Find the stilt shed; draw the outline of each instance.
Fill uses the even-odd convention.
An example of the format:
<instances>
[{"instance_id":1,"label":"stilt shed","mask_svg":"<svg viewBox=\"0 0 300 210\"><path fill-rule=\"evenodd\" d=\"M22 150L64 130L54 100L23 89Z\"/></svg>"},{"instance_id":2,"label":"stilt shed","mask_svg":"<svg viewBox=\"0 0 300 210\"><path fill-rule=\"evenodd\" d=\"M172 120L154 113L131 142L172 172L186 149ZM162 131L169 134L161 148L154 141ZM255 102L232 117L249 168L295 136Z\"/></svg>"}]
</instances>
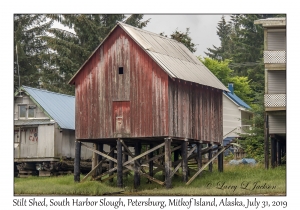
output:
<instances>
[{"instance_id":1,"label":"stilt shed","mask_svg":"<svg viewBox=\"0 0 300 210\"><path fill-rule=\"evenodd\" d=\"M118 23L71 79L69 83L75 85L76 139L81 142L87 141L97 143L114 144L121 139L133 145L138 142L157 143L167 138L177 142L190 141L221 145L223 140L222 109L222 98L223 90L229 91L183 44L169 38L122 23ZM138 145L135 151L138 156L140 150Z\"/></svg>"}]
</instances>

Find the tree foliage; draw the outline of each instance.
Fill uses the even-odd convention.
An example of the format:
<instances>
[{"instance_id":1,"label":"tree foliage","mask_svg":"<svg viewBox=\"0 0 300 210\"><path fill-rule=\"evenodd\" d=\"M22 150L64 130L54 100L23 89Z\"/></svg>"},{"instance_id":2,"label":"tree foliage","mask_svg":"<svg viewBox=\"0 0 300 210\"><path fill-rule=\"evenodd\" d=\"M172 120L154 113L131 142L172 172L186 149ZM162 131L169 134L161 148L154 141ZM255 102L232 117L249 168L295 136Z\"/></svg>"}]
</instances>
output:
<instances>
[{"instance_id":1,"label":"tree foliage","mask_svg":"<svg viewBox=\"0 0 300 210\"><path fill-rule=\"evenodd\" d=\"M68 14L60 15L56 14L47 16L52 19L59 22L64 26L74 31L74 33L62 29L52 28L47 31L51 34L42 38L46 41L49 48L49 53L51 70L44 72L43 83L43 88L53 91L70 94L74 94L74 86L68 85L68 82L75 73L95 49L105 38L117 23L119 21L141 28L146 26L149 21L150 20L142 21L144 15L138 14L134 14L126 18L125 14Z\"/></svg>"},{"instance_id":2,"label":"tree foliage","mask_svg":"<svg viewBox=\"0 0 300 210\"><path fill-rule=\"evenodd\" d=\"M252 90L250 86L250 82L247 77L239 76L234 76L233 71L233 70L229 68L229 65L230 61L228 60L220 61L206 57L206 58L203 59L199 58L202 63L227 87L228 83L233 83L234 85L234 93L247 103L250 103L251 99L250 97L252 93Z\"/></svg>"},{"instance_id":3,"label":"tree foliage","mask_svg":"<svg viewBox=\"0 0 300 210\"><path fill-rule=\"evenodd\" d=\"M39 81L41 73L46 67L45 62L47 47L46 42L40 38L46 34L46 30L50 28L53 21L48 21L44 15L15 14L14 17L14 92L19 88L17 87L24 85L34 87L39 87ZM20 78L20 85L19 82L19 76Z\"/></svg>"}]
</instances>

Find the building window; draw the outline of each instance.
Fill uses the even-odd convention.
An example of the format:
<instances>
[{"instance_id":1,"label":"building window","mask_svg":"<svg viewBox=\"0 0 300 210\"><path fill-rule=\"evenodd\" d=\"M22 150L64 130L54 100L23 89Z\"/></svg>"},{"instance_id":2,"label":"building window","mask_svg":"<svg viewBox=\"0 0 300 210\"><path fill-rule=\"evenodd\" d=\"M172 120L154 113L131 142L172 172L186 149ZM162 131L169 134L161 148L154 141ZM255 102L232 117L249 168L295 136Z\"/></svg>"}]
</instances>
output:
<instances>
[{"instance_id":1,"label":"building window","mask_svg":"<svg viewBox=\"0 0 300 210\"><path fill-rule=\"evenodd\" d=\"M23 105L19 106L19 117L22 118L26 118L26 112L27 106L26 105Z\"/></svg>"},{"instance_id":2,"label":"building window","mask_svg":"<svg viewBox=\"0 0 300 210\"><path fill-rule=\"evenodd\" d=\"M28 118L34 118L35 116L35 107L33 106L29 106L28 109Z\"/></svg>"},{"instance_id":3,"label":"building window","mask_svg":"<svg viewBox=\"0 0 300 210\"><path fill-rule=\"evenodd\" d=\"M123 67L119 67L119 74L123 74Z\"/></svg>"}]
</instances>

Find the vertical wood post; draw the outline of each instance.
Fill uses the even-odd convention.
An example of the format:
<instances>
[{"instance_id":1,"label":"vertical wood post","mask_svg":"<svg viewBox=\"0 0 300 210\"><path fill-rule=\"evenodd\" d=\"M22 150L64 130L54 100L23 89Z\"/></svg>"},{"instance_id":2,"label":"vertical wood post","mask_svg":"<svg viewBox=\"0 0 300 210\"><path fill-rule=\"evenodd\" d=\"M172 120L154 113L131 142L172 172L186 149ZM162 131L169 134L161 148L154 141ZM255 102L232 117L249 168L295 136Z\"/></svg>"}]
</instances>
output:
<instances>
[{"instance_id":1,"label":"vertical wood post","mask_svg":"<svg viewBox=\"0 0 300 210\"><path fill-rule=\"evenodd\" d=\"M188 141L184 141L184 143L183 141L181 147L182 165L183 181L183 182L187 182L188 180L188 166L187 151Z\"/></svg>"},{"instance_id":2,"label":"vertical wood post","mask_svg":"<svg viewBox=\"0 0 300 210\"><path fill-rule=\"evenodd\" d=\"M201 143L196 143L197 149L197 164L198 170L200 170L202 166L202 152L201 151L202 147ZM201 172L199 175L200 177Z\"/></svg>"},{"instance_id":3,"label":"vertical wood post","mask_svg":"<svg viewBox=\"0 0 300 210\"><path fill-rule=\"evenodd\" d=\"M277 140L277 164L280 165L281 165L281 159L282 155L281 157L282 144L280 140Z\"/></svg>"},{"instance_id":4,"label":"vertical wood post","mask_svg":"<svg viewBox=\"0 0 300 210\"><path fill-rule=\"evenodd\" d=\"M134 172L134 188L137 189L137 188L140 184L140 179L139 168L138 164L135 163L134 166L135 171ZM135 156L137 156L141 154L141 142L136 142L135 145ZM137 162L139 162L139 160L134 161Z\"/></svg>"},{"instance_id":5,"label":"vertical wood post","mask_svg":"<svg viewBox=\"0 0 300 210\"><path fill-rule=\"evenodd\" d=\"M149 162L149 174L152 178L153 176L153 169L154 163L153 165L153 160ZM152 152L150 153L149 154L149 159L153 158L153 152ZM150 149L154 148L153 147L153 144L150 144Z\"/></svg>"},{"instance_id":6,"label":"vertical wood post","mask_svg":"<svg viewBox=\"0 0 300 210\"><path fill-rule=\"evenodd\" d=\"M208 160L211 160L212 158L212 149L210 149L208 153ZM209 163L209 171L212 172L213 166L213 162ZM210 143L209 142L208 147L211 147L213 145Z\"/></svg>"},{"instance_id":7,"label":"vertical wood post","mask_svg":"<svg viewBox=\"0 0 300 210\"><path fill-rule=\"evenodd\" d=\"M268 116L269 115L265 114L265 120L264 125L265 123L264 130L264 147L265 163L265 169L269 169L269 131L267 130L269 130L268 126L269 128L268 121Z\"/></svg>"},{"instance_id":8,"label":"vertical wood post","mask_svg":"<svg viewBox=\"0 0 300 210\"><path fill-rule=\"evenodd\" d=\"M74 168L74 181L76 182L80 182L80 166L81 150L81 142L76 140L75 143L75 151Z\"/></svg>"},{"instance_id":9,"label":"vertical wood post","mask_svg":"<svg viewBox=\"0 0 300 210\"><path fill-rule=\"evenodd\" d=\"M102 165L104 164L101 164L98 168L96 172L96 176L100 175L101 174L102 174L103 169ZM97 148L99 152L102 152L103 154L103 143L98 143L98 148ZM102 156L100 155L98 155L98 164L101 160L102 162Z\"/></svg>"},{"instance_id":10,"label":"vertical wood post","mask_svg":"<svg viewBox=\"0 0 300 210\"><path fill-rule=\"evenodd\" d=\"M114 167L114 162L110 160L109 161L109 169L115 168ZM113 158L114 158L114 151L113 151L108 155ZM110 145L110 149L111 151L114 146L112 145ZM114 172L110 172L112 173L109 173L109 176L112 176ZM112 178L108 180L110 181L108 182L113 182L113 178Z\"/></svg>"},{"instance_id":11,"label":"vertical wood post","mask_svg":"<svg viewBox=\"0 0 300 210\"><path fill-rule=\"evenodd\" d=\"M276 158L277 160L276 155L277 151L276 146L276 139L272 137L271 138L271 166L273 169L276 165Z\"/></svg>"},{"instance_id":12,"label":"vertical wood post","mask_svg":"<svg viewBox=\"0 0 300 210\"><path fill-rule=\"evenodd\" d=\"M223 157L224 153L220 153L218 156L218 170L219 172L223 172ZM218 151L219 152L222 148L219 148Z\"/></svg>"},{"instance_id":13,"label":"vertical wood post","mask_svg":"<svg viewBox=\"0 0 300 210\"><path fill-rule=\"evenodd\" d=\"M170 175L171 175L171 164L172 166L171 161L171 139L167 138L165 138L165 180L166 188L168 189L172 187L172 183Z\"/></svg>"},{"instance_id":14,"label":"vertical wood post","mask_svg":"<svg viewBox=\"0 0 300 210\"><path fill-rule=\"evenodd\" d=\"M124 159L123 163L124 162L127 162L128 160L128 154L125 154ZM125 175L126 179L128 176L128 174L131 172L126 172Z\"/></svg>"},{"instance_id":15,"label":"vertical wood post","mask_svg":"<svg viewBox=\"0 0 300 210\"><path fill-rule=\"evenodd\" d=\"M179 160L179 158L180 150L175 150L174 153L174 163ZM173 175L176 177L179 175L175 174ZM174 165L174 167L175 167L175 166Z\"/></svg>"},{"instance_id":16,"label":"vertical wood post","mask_svg":"<svg viewBox=\"0 0 300 210\"><path fill-rule=\"evenodd\" d=\"M92 163L91 170L96 166L98 162L97 163L98 159L97 155L98 157L97 153L93 152L92 155ZM93 147L96 151L97 149L97 144L93 143ZM95 177L96 173L96 172L95 170L92 174L92 177Z\"/></svg>"},{"instance_id":17,"label":"vertical wood post","mask_svg":"<svg viewBox=\"0 0 300 210\"><path fill-rule=\"evenodd\" d=\"M122 188L123 186L123 173L122 168L123 170L122 164L123 166L122 158L123 154L122 153L122 144L119 138L117 141L117 187L118 187Z\"/></svg>"}]
</instances>

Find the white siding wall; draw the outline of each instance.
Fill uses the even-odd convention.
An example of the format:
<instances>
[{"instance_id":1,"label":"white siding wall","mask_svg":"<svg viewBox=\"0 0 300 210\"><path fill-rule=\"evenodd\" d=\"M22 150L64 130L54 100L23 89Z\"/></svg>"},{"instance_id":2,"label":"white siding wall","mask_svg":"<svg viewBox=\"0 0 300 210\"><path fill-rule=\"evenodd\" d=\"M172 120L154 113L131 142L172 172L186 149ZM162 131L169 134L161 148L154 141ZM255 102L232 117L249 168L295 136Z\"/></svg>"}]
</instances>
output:
<instances>
[{"instance_id":1,"label":"white siding wall","mask_svg":"<svg viewBox=\"0 0 300 210\"><path fill-rule=\"evenodd\" d=\"M14 118L15 120L19 119L19 108L18 104L35 105L35 103L28 97L30 96L25 96L21 97L15 97L14 104ZM43 111L37 106L36 105L35 113L35 117L38 118L50 118L46 115L45 115Z\"/></svg>"},{"instance_id":2,"label":"white siding wall","mask_svg":"<svg viewBox=\"0 0 300 210\"><path fill-rule=\"evenodd\" d=\"M54 124L50 125L39 125L38 130L39 134L38 132L38 157L54 157Z\"/></svg>"},{"instance_id":3,"label":"white siding wall","mask_svg":"<svg viewBox=\"0 0 300 210\"><path fill-rule=\"evenodd\" d=\"M277 115L269 114L269 133L272 134L285 134L286 132L286 114L282 115Z\"/></svg>"},{"instance_id":4,"label":"white siding wall","mask_svg":"<svg viewBox=\"0 0 300 210\"><path fill-rule=\"evenodd\" d=\"M286 93L286 71L282 70L284 71L275 70L275 71L268 70L267 72L268 74L267 78L268 82L267 93L270 94L282 94Z\"/></svg>"},{"instance_id":5,"label":"white siding wall","mask_svg":"<svg viewBox=\"0 0 300 210\"><path fill-rule=\"evenodd\" d=\"M279 29L275 30L269 29L267 33L267 44L268 44L267 48L269 48L266 50L286 50L286 33L285 29Z\"/></svg>"},{"instance_id":6,"label":"white siding wall","mask_svg":"<svg viewBox=\"0 0 300 210\"><path fill-rule=\"evenodd\" d=\"M235 104L223 94L223 137L224 135L232 137L236 137L237 136L234 132L236 132L237 131L233 131L230 135L225 135L234 129L241 126L241 112L238 108L236 104Z\"/></svg>"}]
</instances>

